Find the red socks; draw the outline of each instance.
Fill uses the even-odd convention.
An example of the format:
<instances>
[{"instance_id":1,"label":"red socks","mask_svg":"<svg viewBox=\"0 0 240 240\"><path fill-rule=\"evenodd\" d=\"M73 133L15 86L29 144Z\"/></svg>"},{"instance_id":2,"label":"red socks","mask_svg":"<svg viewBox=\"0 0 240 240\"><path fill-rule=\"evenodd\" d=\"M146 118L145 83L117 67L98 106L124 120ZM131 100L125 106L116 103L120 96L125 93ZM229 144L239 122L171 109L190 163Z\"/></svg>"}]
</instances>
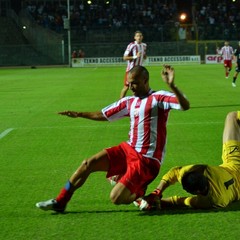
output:
<instances>
[{"instance_id":1,"label":"red socks","mask_svg":"<svg viewBox=\"0 0 240 240\"><path fill-rule=\"evenodd\" d=\"M72 184L68 181L64 188L60 191L59 195L56 197L56 201L62 206L65 206L70 200L74 192L71 188L72 188Z\"/></svg>"}]
</instances>

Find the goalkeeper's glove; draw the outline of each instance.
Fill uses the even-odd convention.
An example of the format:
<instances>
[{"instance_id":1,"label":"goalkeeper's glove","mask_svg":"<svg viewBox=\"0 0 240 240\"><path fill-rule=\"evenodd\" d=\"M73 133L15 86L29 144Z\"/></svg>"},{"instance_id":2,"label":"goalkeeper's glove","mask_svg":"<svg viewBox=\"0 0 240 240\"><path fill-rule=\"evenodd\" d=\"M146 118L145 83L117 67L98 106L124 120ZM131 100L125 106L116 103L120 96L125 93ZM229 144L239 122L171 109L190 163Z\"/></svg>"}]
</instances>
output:
<instances>
[{"instance_id":1,"label":"goalkeeper's glove","mask_svg":"<svg viewBox=\"0 0 240 240\"><path fill-rule=\"evenodd\" d=\"M162 194L160 190L159 189L155 189L153 192L146 196L138 202L138 206L140 210L146 211L155 210L160 210L161 208L161 202Z\"/></svg>"}]
</instances>

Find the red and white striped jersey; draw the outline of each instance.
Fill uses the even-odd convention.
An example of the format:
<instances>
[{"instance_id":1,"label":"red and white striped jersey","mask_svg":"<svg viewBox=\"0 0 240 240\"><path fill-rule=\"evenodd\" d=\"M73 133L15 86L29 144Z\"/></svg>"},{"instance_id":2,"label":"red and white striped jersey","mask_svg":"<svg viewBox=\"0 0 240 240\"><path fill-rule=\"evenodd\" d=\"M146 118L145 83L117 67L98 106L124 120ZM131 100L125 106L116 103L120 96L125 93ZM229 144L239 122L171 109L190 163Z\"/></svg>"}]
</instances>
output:
<instances>
[{"instance_id":1,"label":"red and white striped jersey","mask_svg":"<svg viewBox=\"0 0 240 240\"><path fill-rule=\"evenodd\" d=\"M159 160L160 162L163 160L165 152L166 136L166 126L170 109L176 109L180 110L181 108L176 97L173 93L166 91L161 90L156 92L151 91L147 97L142 99L134 96L128 97L123 98L116 102L102 109L102 112L108 121L112 121L126 117L130 117L130 123L129 140L126 142L131 146L138 152L147 157Z\"/></svg>"},{"instance_id":2,"label":"red and white striped jersey","mask_svg":"<svg viewBox=\"0 0 240 240\"><path fill-rule=\"evenodd\" d=\"M218 54L222 55L224 61L225 60L232 60L232 57L234 53L233 48L230 46L223 46L218 52Z\"/></svg>"},{"instance_id":3,"label":"red and white striped jersey","mask_svg":"<svg viewBox=\"0 0 240 240\"><path fill-rule=\"evenodd\" d=\"M142 43L138 44L135 40L134 42L131 42L127 47L124 53L124 56L133 56L137 55L138 52L142 52L141 57L140 57L136 59L129 60L127 61L127 65L126 72L129 72L134 66L138 66L138 65L142 66L143 64L145 54L146 56L146 51L147 47L146 43Z\"/></svg>"}]
</instances>

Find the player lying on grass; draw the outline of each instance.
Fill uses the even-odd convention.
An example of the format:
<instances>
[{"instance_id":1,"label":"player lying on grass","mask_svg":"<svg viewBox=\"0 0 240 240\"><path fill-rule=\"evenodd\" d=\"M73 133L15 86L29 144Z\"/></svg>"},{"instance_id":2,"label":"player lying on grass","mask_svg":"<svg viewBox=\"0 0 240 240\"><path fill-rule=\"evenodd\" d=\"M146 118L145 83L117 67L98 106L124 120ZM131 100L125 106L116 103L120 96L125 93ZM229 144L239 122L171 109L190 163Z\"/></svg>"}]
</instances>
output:
<instances>
[{"instance_id":1,"label":"player lying on grass","mask_svg":"<svg viewBox=\"0 0 240 240\"><path fill-rule=\"evenodd\" d=\"M134 203L142 210L149 210L175 206L182 207L189 207L203 209L215 208L228 206L232 202L240 200L240 111L228 113L225 121L225 125L223 133L223 145L222 156L223 162L220 166L198 165L193 165L174 167L163 176L156 190L147 196L143 200L139 199ZM184 197L174 196L167 198L162 198L162 194L165 189L178 182L182 184L183 189L195 196Z\"/></svg>"},{"instance_id":2,"label":"player lying on grass","mask_svg":"<svg viewBox=\"0 0 240 240\"><path fill-rule=\"evenodd\" d=\"M46 201L37 203L36 206L43 210L53 210L59 212L63 212L75 191L83 185L91 173L99 171L107 172L107 177L118 175L120 176L118 182L113 188L110 194L111 201L115 204L130 204L136 199L144 195L148 185L151 182L157 177L164 154L166 139L166 127L168 116L170 109L181 109L185 110L189 109L189 102L174 84L174 69L169 66L165 66L161 74L162 78L173 92L163 91L151 91L149 84L149 74L146 68L141 66L137 66L131 69L128 80L130 89L133 93L133 96L124 98L108 106L101 111L91 112L80 112L70 111L60 112L59 114L74 118L84 118L101 121L112 121L126 117L130 117L130 125L129 140L121 143L117 146L104 149L86 160L83 160L79 167L74 173L56 198Z\"/></svg>"}]
</instances>

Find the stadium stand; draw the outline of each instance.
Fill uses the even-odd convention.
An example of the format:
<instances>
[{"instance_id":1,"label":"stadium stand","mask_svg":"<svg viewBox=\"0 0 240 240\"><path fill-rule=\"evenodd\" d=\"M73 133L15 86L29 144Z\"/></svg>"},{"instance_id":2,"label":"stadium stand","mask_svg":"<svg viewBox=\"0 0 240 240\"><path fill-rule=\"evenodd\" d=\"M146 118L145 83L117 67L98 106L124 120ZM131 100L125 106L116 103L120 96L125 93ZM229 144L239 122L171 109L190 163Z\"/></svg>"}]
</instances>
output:
<instances>
[{"instance_id":1,"label":"stadium stand","mask_svg":"<svg viewBox=\"0 0 240 240\"><path fill-rule=\"evenodd\" d=\"M240 14L238 10L240 7L240 2L210 0L206 1L202 0L198 1L192 0L185 1L193 3L191 7L188 11L188 20L182 23L179 19L179 14L182 9L176 0L165 1L161 0L114 0L110 1L100 0L92 1L92 4L87 4L87 1L79 0L70 0L71 25L71 43L72 49L83 49L87 57L108 57L121 56L127 43L132 39L134 30L141 30L149 47L148 55L173 55L193 54L197 51L203 57L208 52L215 52L216 44L226 39L236 41L240 39ZM6 0L1 0L0 5L1 9L0 14L3 18L0 21L3 25L0 35L0 43L1 53L0 65L27 65L50 64L63 64L68 62L68 32L64 27L64 19L67 18L67 1L57 0L23 0L16 6L16 1ZM186 32L186 39L180 40L178 31L181 26ZM4 58L6 52L10 52L8 59ZM25 30L22 26L26 26ZM12 35L8 34L12 31Z\"/></svg>"},{"instance_id":2,"label":"stadium stand","mask_svg":"<svg viewBox=\"0 0 240 240\"><path fill-rule=\"evenodd\" d=\"M163 32L160 41L175 41L175 38L171 38L171 34L164 35L168 32L169 27L173 30L178 22L179 11L177 1L159 1L161 0L152 1L142 0L138 1L122 0L109 1L109 5L105 3L108 1L95 1L91 4L87 4L87 1L76 0L70 2L71 22L71 26L74 31L73 38L80 42L89 41L97 39L101 42L108 41L111 39L116 39L114 32L122 32L121 36L127 38L128 34L124 34L124 29L129 29L130 33L134 29L150 29L157 32L158 31ZM238 10L240 7L240 1L222 1L210 0L206 1L203 0L199 1L187 1L193 5L188 9L189 19L188 26L193 23L198 25L199 35L199 39L204 40L215 39L219 39L219 36L227 37L233 39L239 36L240 13ZM39 24L60 33L63 31L63 22L67 15L67 10L66 1L32 1L24 6ZM188 38L194 38L191 33L191 28L189 27ZM152 35L150 41L153 41L157 38ZM92 32L91 37L84 37Z\"/></svg>"},{"instance_id":3,"label":"stadium stand","mask_svg":"<svg viewBox=\"0 0 240 240\"><path fill-rule=\"evenodd\" d=\"M0 16L0 30L1 28L0 35L0 66L29 66L46 64L54 62L47 55L42 52L37 50L37 48L33 45L29 44L29 41L24 37L23 33L24 29L19 28L12 18Z\"/></svg>"},{"instance_id":4,"label":"stadium stand","mask_svg":"<svg viewBox=\"0 0 240 240\"><path fill-rule=\"evenodd\" d=\"M105 3L108 1L96 1L92 4L87 4L87 1L70 1L71 27L73 30L73 38L81 42L88 41L94 42L97 40L101 42L105 42L111 40L115 40L119 41L119 31L121 32L121 36L127 41L129 40L129 31L132 35L132 29L147 28L153 29L159 31L159 26L170 23L174 24L177 20L177 10L175 1L131 1L127 0L121 1L122 0L109 1L109 4ZM26 2L23 8L27 10L32 15L36 22L44 27L55 31L61 33L64 31L63 26L64 18L67 18L67 10L66 1L32 1L30 2ZM126 29L128 30L126 35Z\"/></svg>"},{"instance_id":5,"label":"stadium stand","mask_svg":"<svg viewBox=\"0 0 240 240\"><path fill-rule=\"evenodd\" d=\"M21 65L19 66L28 65L32 65L37 63L41 63L39 54L30 46L29 46L28 42L24 37L21 31L14 21L10 18L1 16L0 19L0 30L1 28L0 35L0 66L8 66ZM38 59L38 62L33 63L33 59Z\"/></svg>"}]
</instances>

